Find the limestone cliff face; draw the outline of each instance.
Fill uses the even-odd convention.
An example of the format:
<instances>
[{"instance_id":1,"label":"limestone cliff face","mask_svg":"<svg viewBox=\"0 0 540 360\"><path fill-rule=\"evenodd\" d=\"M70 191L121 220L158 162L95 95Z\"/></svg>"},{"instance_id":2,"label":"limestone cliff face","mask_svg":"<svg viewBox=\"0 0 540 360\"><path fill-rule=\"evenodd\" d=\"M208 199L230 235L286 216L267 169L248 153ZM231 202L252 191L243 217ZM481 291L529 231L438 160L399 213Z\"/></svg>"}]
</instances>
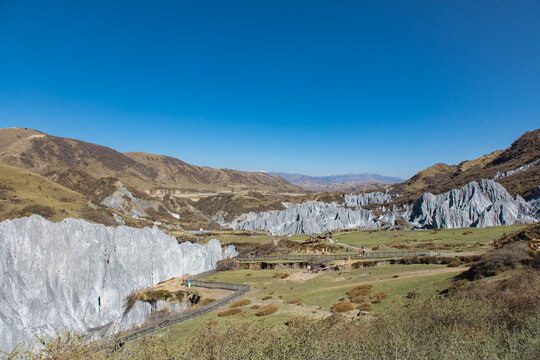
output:
<instances>
[{"instance_id":1,"label":"limestone cliff face","mask_svg":"<svg viewBox=\"0 0 540 360\"><path fill-rule=\"evenodd\" d=\"M435 195L427 193L418 199L413 208L409 221L419 228L449 228L472 227L485 227L501 225L510 225L520 222L534 222L536 218L532 206L519 196L512 198L503 186L491 180L484 179L478 182L471 182L459 189L455 189L440 195Z\"/></svg>"},{"instance_id":2,"label":"limestone cliff face","mask_svg":"<svg viewBox=\"0 0 540 360\"><path fill-rule=\"evenodd\" d=\"M439 228L484 227L534 222L540 218L540 186L534 195L528 202L519 196L513 198L504 187L492 180L485 180L471 182L459 189L455 189L443 194L437 195L426 193L418 199L412 208L407 205L400 209L392 207L390 211L382 204L390 202L395 195L380 192L346 196L344 204L311 202L299 204L287 204L287 210L247 214L237 218L229 225L235 230L266 230L275 235L285 235L301 233L319 233L329 230L338 229L391 227L395 225L397 220L405 220L412 228ZM378 215L374 212L360 208L360 205L381 204Z\"/></svg>"},{"instance_id":3,"label":"limestone cliff face","mask_svg":"<svg viewBox=\"0 0 540 360\"><path fill-rule=\"evenodd\" d=\"M355 210L346 208L335 203L328 204L319 202L305 202L300 204L285 204L287 209L279 211L273 211L258 213L251 213L241 216L233 221L230 225L234 230L266 230L275 235L285 235L301 233L320 233L328 230L340 228L374 228L378 227L378 223L375 218L369 211L362 209Z\"/></svg>"},{"instance_id":4,"label":"limestone cliff face","mask_svg":"<svg viewBox=\"0 0 540 360\"><path fill-rule=\"evenodd\" d=\"M131 293L170 278L207 271L215 267L217 261L234 253L234 249L228 249L223 253L219 241L214 239L205 245L186 243L178 244L177 240L155 228L138 229L122 226L115 228L70 218L57 223L50 222L37 215L0 222L0 271L3 277L0 286L0 350L9 350L19 342L35 340L32 334L55 336L55 330L71 330L89 332L99 329L103 332L128 328L145 320L151 311L150 304L139 303L128 313L124 315L124 299Z\"/></svg>"}]
</instances>

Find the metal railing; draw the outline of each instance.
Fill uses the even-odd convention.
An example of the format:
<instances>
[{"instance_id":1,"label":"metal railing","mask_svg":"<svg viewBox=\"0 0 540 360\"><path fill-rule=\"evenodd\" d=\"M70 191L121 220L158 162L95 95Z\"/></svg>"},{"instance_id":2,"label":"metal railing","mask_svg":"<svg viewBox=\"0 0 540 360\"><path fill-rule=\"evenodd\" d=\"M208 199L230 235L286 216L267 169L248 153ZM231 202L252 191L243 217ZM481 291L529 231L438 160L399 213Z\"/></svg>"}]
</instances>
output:
<instances>
[{"instance_id":1,"label":"metal railing","mask_svg":"<svg viewBox=\"0 0 540 360\"><path fill-rule=\"evenodd\" d=\"M332 254L324 255L325 254L317 255L302 254L292 255L262 256L240 257L235 258L242 262L258 262L279 261L302 262L320 262L340 260L356 260L394 258L419 257L422 256L431 256L431 251L422 251L416 250L414 251L387 251L359 253Z\"/></svg>"},{"instance_id":2,"label":"metal railing","mask_svg":"<svg viewBox=\"0 0 540 360\"><path fill-rule=\"evenodd\" d=\"M217 273L216 269L207 272L199 274L182 281L182 285L187 286L189 280L192 286L233 291L233 293L229 294L222 298L207 304L196 307L150 324L145 325L134 331L127 333L117 335L114 339L115 348L118 348L127 342L132 341L138 338L151 333L156 332L181 322L186 321L213 311L227 304L250 291L250 285L246 284L235 284L220 282L213 282L197 280L196 279L208 276Z\"/></svg>"}]
</instances>

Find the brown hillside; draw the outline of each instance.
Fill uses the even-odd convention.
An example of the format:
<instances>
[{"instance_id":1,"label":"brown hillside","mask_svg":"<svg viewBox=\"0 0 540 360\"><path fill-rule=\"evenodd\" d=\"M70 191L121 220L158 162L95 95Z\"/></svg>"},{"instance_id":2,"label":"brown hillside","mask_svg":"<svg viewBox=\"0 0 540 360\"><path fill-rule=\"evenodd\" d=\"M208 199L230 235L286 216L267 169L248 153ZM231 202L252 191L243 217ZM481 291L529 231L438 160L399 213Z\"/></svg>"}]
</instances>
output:
<instances>
[{"instance_id":1,"label":"brown hillside","mask_svg":"<svg viewBox=\"0 0 540 360\"><path fill-rule=\"evenodd\" d=\"M79 211L84 207L87 201L85 197L78 193L53 182L44 177L32 173L22 169L4 164L0 164L0 220L17 218L34 214L38 214L52 221L58 221L68 217L80 218Z\"/></svg>"},{"instance_id":2,"label":"brown hillside","mask_svg":"<svg viewBox=\"0 0 540 360\"><path fill-rule=\"evenodd\" d=\"M506 150L497 151L474 160L465 161L457 165L438 164L421 171L403 183L393 186L393 192L405 195L396 202L402 203L412 202L426 192L438 194L463 186L469 182L493 178L498 171L505 172L514 169L540 158L540 129L525 133ZM540 164L523 172L497 180L513 195L518 194L525 197L532 195L534 188L540 184Z\"/></svg>"},{"instance_id":3,"label":"brown hillside","mask_svg":"<svg viewBox=\"0 0 540 360\"><path fill-rule=\"evenodd\" d=\"M227 169L217 169L206 167L201 167L188 164L178 159L166 156L137 152L132 152L124 154L144 166L157 176L154 179L155 187L174 187L186 189L195 188L199 190L227 190L234 191L245 190L286 191L301 192L301 189L296 186L289 183L281 177L260 172L245 172Z\"/></svg>"},{"instance_id":4,"label":"brown hillside","mask_svg":"<svg viewBox=\"0 0 540 360\"><path fill-rule=\"evenodd\" d=\"M116 178L125 184L143 190L164 188L178 190L206 191L241 190L258 190L282 192L292 191L301 192L299 188L290 184L280 177L261 173L235 171L226 169L222 170L190 165L174 158L157 155L138 153L123 154L110 148L81 141L53 136L35 130L22 128L0 129L0 162L26 169L42 175L65 172L69 169L83 171L98 179L111 177Z\"/></svg>"}]
</instances>

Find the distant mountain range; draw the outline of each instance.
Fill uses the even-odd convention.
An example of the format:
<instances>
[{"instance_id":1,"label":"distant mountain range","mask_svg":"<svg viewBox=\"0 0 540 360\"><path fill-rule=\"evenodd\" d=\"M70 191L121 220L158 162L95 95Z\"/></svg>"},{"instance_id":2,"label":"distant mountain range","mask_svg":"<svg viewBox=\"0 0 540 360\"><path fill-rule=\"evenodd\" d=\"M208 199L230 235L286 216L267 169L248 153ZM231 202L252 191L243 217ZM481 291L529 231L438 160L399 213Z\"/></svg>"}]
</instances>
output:
<instances>
[{"instance_id":1,"label":"distant mountain range","mask_svg":"<svg viewBox=\"0 0 540 360\"><path fill-rule=\"evenodd\" d=\"M362 190L368 190L374 185L377 187L383 186L389 184L399 183L405 181L402 178L368 173L321 176L311 176L300 174L294 174L278 172L268 172L272 175L278 175L291 183L300 187L305 190L320 191L343 191L350 192Z\"/></svg>"}]
</instances>

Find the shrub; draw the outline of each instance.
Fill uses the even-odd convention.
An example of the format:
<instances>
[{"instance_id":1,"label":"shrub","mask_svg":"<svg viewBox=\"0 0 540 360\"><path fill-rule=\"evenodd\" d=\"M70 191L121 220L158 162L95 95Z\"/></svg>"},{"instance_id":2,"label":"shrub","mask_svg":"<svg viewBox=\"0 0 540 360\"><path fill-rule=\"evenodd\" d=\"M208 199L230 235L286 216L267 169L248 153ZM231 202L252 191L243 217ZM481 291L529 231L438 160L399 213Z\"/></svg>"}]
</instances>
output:
<instances>
[{"instance_id":1,"label":"shrub","mask_svg":"<svg viewBox=\"0 0 540 360\"><path fill-rule=\"evenodd\" d=\"M364 302L365 300L365 296L363 295L357 295L350 298L351 302L360 304ZM342 301L341 299L340 301Z\"/></svg>"},{"instance_id":2,"label":"shrub","mask_svg":"<svg viewBox=\"0 0 540 360\"><path fill-rule=\"evenodd\" d=\"M495 275L507 269L516 267L521 262L528 258L527 252L528 248L525 243L517 242L513 243L510 243L500 248L491 251L483 255L478 262L472 265L471 268L461 275L470 280L476 280L485 277Z\"/></svg>"},{"instance_id":3,"label":"shrub","mask_svg":"<svg viewBox=\"0 0 540 360\"><path fill-rule=\"evenodd\" d=\"M277 272L275 273L274 273L272 277L275 278L279 277L283 274L278 272Z\"/></svg>"},{"instance_id":4,"label":"shrub","mask_svg":"<svg viewBox=\"0 0 540 360\"><path fill-rule=\"evenodd\" d=\"M265 296L261 299L263 300L267 300L272 299L272 296L270 295L266 295L268 296Z\"/></svg>"},{"instance_id":5,"label":"shrub","mask_svg":"<svg viewBox=\"0 0 540 360\"><path fill-rule=\"evenodd\" d=\"M387 297L387 295L383 292L379 292L370 296L370 299L372 303L379 303Z\"/></svg>"},{"instance_id":6,"label":"shrub","mask_svg":"<svg viewBox=\"0 0 540 360\"><path fill-rule=\"evenodd\" d=\"M331 309L336 312L341 313L350 311L355 309L354 305L350 302L340 302L335 304L334 304Z\"/></svg>"},{"instance_id":7,"label":"shrub","mask_svg":"<svg viewBox=\"0 0 540 360\"><path fill-rule=\"evenodd\" d=\"M218 261L216 265L216 270L219 271L226 271L242 269L239 263L235 260L231 258L229 258Z\"/></svg>"},{"instance_id":8,"label":"shrub","mask_svg":"<svg viewBox=\"0 0 540 360\"><path fill-rule=\"evenodd\" d=\"M449 265L448 263L448 267L457 267L463 264L463 262L459 260L456 260L452 261Z\"/></svg>"},{"instance_id":9,"label":"shrub","mask_svg":"<svg viewBox=\"0 0 540 360\"><path fill-rule=\"evenodd\" d=\"M233 308L236 307L241 307L249 304L252 302L248 299L241 299L234 302L229 306Z\"/></svg>"},{"instance_id":10,"label":"shrub","mask_svg":"<svg viewBox=\"0 0 540 360\"><path fill-rule=\"evenodd\" d=\"M463 232L463 235L468 235L473 233L473 231L467 231Z\"/></svg>"},{"instance_id":11,"label":"shrub","mask_svg":"<svg viewBox=\"0 0 540 360\"><path fill-rule=\"evenodd\" d=\"M302 300L299 298L295 298L293 299L292 299L288 301L287 302L287 303L292 304L302 305Z\"/></svg>"},{"instance_id":12,"label":"shrub","mask_svg":"<svg viewBox=\"0 0 540 360\"><path fill-rule=\"evenodd\" d=\"M200 304L203 305L209 304L210 303L216 301L216 299L212 298L204 298L201 302Z\"/></svg>"},{"instance_id":13,"label":"shrub","mask_svg":"<svg viewBox=\"0 0 540 360\"><path fill-rule=\"evenodd\" d=\"M249 308L254 309L259 309L262 307L260 305L256 304L253 305Z\"/></svg>"},{"instance_id":14,"label":"shrub","mask_svg":"<svg viewBox=\"0 0 540 360\"><path fill-rule=\"evenodd\" d=\"M358 310L363 311L372 311L372 309L370 305L370 304L365 303L358 305Z\"/></svg>"},{"instance_id":15,"label":"shrub","mask_svg":"<svg viewBox=\"0 0 540 360\"><path fill-rule=\"evenodd\" d=\"M218 311L218 316L221 317L229 316L238 314L243 312L243 310L238 308L229 308L229 309L219 312Z\"/></svg>"},{"instance_id":16,"label":"shrub","mask_svg":"<svg viewBox=\"0 0 540 360\"><path fill-rule=\"evenodd\" d=\"M30 205L26 206L20 210L20 213L24 215L31 214L36 214L40 215L45 218L48 218L53 216L56 214L55 210L51 207L50 206L35 204Z\"/></svg>"},{"instance_id":17,"label":"shrub","mask_svg":"<svg viewBox=\"0 0 540 360\"><path fill-rule=\"evenodd\" d=\"M258 311L254 314L257 316L265 316L273 314L278 311L279 307L277 305L271 304L263 307Z\"/></svg>"},{"instance_id":18,"label":"shrub","mask_svg":"<svg viewBox=\"0 0 540 360\"><path fill-rule=\"evenodd\" d=\"M357 286L353 288L347 292L347 295L351 300L359 296L365 296L367 295L371 292L373 285L369 284L363 284Z\"/></svg>"},{"instance_id":19,"label":"shrub","mask_svg":"<svg viewBox=\"0 0 540 360\"><path fill-rule=\"evenodd\" d=\"M280 276L283 280L284 279L290 276L288 273L284 273Z\"/></svg>"}]
</instances>

